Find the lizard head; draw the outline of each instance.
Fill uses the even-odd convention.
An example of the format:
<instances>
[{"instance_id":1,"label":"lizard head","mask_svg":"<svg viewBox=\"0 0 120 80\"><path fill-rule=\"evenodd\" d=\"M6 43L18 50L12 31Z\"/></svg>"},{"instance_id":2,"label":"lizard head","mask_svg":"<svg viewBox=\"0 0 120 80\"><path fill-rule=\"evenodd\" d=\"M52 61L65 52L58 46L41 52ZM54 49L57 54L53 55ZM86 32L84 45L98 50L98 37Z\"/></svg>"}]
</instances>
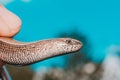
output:
<instances>
[{"instance_id":1,"label":"lizard head","mask_svg":"<svg viewBox=\"0 0 120 80\"><path fill-rule=\"evenodd\" d=\"M53 49L57 49L59 52L64 53L69 53L76 52L80 50L82 46L82 43L79 41L75 39L69 38L57 38L59 39L55 39L54 45L56 45L56 48Z\"/></svg>"}]
</instances>

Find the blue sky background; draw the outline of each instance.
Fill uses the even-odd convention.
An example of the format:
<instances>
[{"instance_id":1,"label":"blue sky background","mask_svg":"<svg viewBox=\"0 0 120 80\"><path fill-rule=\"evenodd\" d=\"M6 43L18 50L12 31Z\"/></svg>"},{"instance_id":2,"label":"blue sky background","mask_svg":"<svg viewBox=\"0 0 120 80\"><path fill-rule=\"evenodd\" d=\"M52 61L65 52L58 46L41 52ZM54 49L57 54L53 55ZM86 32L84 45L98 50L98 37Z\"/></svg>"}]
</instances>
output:
<instances>
[{"instance_id":1,"label":"blue sky background","mask_svg":"<svg viewBox=\"0 0 120 80\"><path fill-rule=\"evenodd\" d=\"M22 21L22 27L20 32L15 37L15 39L23 41L33 41L42 39L46 39L55 37L62 32L67 32L67 33L71 32L74 28L77 28L78 31L84 34L91 43L92 45L92 49L90 46L90 48L93 52L90 56L93 60L98 61L102 60L107 53L106 51L109 46L114 45L120 45L120 36L119 38L120 30L119 32L120 26L120 1L118 0L12 0L12 2L8 4L5 4L6 7L20 17ZM53 64L55 64L62 67L64 64L65 63L64 56L60 57L47 60L36 64L35 63L33 67L36 67L36 65L46 66L49 67Z\"/></svg>"}]
</instances>

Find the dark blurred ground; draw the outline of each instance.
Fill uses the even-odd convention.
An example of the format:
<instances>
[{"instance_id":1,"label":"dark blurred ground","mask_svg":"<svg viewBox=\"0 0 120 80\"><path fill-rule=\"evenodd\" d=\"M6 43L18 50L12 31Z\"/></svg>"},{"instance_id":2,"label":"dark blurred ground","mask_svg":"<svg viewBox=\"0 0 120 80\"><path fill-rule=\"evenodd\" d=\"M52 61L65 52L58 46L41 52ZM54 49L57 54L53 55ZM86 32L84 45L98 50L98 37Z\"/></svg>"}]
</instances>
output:
<instances>
[{"instance_id":1,"label":"dark blurred ground","mask_svg":"<svg viewBox=\"0 0 120 80\"><path fill-rule=\"evenodd\" d=\"M32 80L33 74L33 73L30 68L29 66L20 67L7 65L6 66L9 72L11 77L12 77L12 80Z\"/></svg>"},{"instance_id":2,"label":"dark blurred ground","mask_svg":"<svg viewBox=\"0 0 120 80\"><path fill-rule=\"evenodd\" d=\"M29 66L23 67L16 67L7 65L7 68L12 78L12 80L100 80L102 76L103 70L101 65L100 64L96 64L91 62L84 62L86 63L78 64L76 67L72 68L65 69L57 68L53 68L44 73L39 72L36 74L34 74L31 70Z\"/></svg>"}]
</instances>

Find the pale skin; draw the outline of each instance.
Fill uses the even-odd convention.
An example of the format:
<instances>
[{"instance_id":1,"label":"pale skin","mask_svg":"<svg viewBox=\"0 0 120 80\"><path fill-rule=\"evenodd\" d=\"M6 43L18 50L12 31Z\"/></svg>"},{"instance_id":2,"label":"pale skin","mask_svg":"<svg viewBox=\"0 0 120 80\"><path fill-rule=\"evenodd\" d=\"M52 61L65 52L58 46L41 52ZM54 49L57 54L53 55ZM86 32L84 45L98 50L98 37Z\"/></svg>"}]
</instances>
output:
<instances>
[{"instance_id":1,"label":"pale skin","mask_svg":"<svg viewBox=\"0 0 120 80\"><path fill-rule=\"evenodd\" d=\"M0 5L0 36L5 37L11 37L18 33L21 27L21 22L20 18L5 8L4 6Z\"/></svg>"}]
</instances>

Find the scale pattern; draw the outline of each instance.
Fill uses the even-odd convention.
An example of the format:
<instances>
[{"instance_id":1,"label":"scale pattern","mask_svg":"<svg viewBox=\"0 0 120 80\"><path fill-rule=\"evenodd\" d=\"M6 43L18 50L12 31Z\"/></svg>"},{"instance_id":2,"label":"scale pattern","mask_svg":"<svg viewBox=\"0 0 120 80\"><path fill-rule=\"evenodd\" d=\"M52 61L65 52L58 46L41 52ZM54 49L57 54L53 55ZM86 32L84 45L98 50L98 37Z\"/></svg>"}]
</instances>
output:
<instances>
[{"instance_id":1,"label":"scale pattern","mask_svg":"<svg viewBox=\"0 0 120 80\"><path fill-rule=\"evenodd\" d=\"M26 65L34 63L42 60L56 56L61 55L68 53L76 52L76 51L80 50L80 49L82 45L83 44L79 41L74 39L68 38L58 38L47 40L38 41L34 42L27 43L25 42L21 42L14 40L11 38L6 38L0 37L0 59L2 62L14 65Z\"/></svg>"}]
</instances>

